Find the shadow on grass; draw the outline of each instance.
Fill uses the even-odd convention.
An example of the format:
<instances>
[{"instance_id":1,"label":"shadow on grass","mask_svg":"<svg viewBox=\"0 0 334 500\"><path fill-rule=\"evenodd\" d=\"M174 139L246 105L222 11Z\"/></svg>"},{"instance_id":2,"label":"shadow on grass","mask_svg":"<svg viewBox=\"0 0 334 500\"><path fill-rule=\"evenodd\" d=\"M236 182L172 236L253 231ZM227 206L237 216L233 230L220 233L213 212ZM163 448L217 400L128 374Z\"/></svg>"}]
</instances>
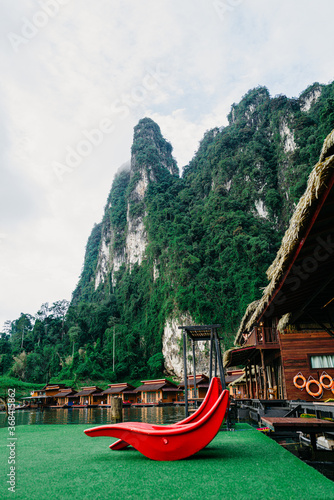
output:
<instances>
[{"instance_id":1,"label":"shadow on grass","mask_svg":"<svg viewBox=\"0 0 334 500\"><path fill-rule=\"evenodd\" d=\"M121 461L123 460L131 462L147 461L152 462L160 462L149 458L142 454L134 448L128 448L123 450L106 450L93 457L91 455L91 460L95 462L111 463L115 461ZM232 460L240 457L240 450L236 450L231 447L228 448L216 446L212 446L212 447L204 449L189 457L182 459L182 462L188 462L206 460ZM251 457L251 454L243 452L243 458Z\"/></svg>"}]
</instances>

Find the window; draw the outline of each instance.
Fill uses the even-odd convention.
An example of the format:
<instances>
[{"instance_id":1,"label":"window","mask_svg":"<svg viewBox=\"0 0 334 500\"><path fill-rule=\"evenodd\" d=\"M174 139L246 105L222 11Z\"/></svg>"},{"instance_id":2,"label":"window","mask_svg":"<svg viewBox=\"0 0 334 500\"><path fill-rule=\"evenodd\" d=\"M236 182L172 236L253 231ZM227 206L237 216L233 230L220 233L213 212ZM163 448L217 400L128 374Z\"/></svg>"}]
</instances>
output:
<instances>
[{"instance_id":1,"label":"window","mask_svg":"<svg viewBox=\"0 0 334 500\"><path fill-rule=\"evenodd\" d=\"M146 401L149 402L156 402L156 393L154 392L147 392L146 395Z\"/></svg>"},{"instance_id":2,"label":"window","mask_svg":"<svg viewBox=\"0 0 334 500\"><path fill-rule=\"evenodd\" d=\"M311 368L315 369L320 368L334 368L334 354L329 354L331 355L314 355L310 356L310 360Z\"/></svg>"}]
</instances>

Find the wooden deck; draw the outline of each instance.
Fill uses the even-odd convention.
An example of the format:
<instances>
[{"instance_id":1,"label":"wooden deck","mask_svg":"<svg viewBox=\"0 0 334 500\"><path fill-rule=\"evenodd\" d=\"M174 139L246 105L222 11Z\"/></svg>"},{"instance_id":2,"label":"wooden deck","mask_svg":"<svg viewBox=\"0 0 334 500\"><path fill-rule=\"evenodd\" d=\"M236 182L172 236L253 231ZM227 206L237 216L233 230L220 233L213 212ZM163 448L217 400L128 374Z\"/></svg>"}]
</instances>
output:
<instances>
[{"instance_id":1,"label":"wooden deck","mask_svg":"<svg viewBox=\"0 0 334 500\"><path fill-rule=\"evenodd\" d=\"M311 446L313 450L313 456L317 449L316 434L320 434L326 432L334 432L334 422L326 420L314 418L305 418L275 417L262 417L261 419L262 423L270 429L270 430L275 432L283 429L285 430L305 433L310 435Z\"/></svg>"},{"instance_id":2,"label":"wooden deck","mask_svg":"<svg viewBox=\"0 0 334 500\"><path fill-rule=\"evenodd\" d=\"M261 421L273 431L277 430L280 428L288 428L294 430L299 430L306 433L314 432L318 433L328 431L334 431L334 422L326 420L314 418L308 418L276 417L262 417Z\"/></svg>"}]
</instances>

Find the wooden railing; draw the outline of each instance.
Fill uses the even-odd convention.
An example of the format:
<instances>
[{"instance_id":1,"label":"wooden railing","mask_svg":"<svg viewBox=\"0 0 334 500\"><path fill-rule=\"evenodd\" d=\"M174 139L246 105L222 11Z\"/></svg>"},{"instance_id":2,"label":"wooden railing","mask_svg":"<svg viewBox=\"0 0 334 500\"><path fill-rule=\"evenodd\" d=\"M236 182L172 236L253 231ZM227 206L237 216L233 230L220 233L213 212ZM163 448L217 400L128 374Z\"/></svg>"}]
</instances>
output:
<instances>
[{"instance_id":1,"label":"wooden railing","mask_svg":"<svg viewBox=\"0 0 334 500\"><path fill-rule=\"evenodd\" d=\"M266 348L277 348L279 345L278 334L276 328L266 327L254 327L253 329L245 341L244 346L248 346L252 345L261 347Z\"/></svg>"}]
</instances>

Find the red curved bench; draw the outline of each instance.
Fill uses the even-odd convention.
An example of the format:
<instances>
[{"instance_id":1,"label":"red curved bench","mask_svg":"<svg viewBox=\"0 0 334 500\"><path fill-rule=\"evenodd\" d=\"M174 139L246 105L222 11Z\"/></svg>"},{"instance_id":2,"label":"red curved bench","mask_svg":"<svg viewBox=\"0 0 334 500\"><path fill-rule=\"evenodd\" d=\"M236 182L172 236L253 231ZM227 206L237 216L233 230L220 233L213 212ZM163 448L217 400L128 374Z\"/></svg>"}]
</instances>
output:
<instances>
[{"instance_id":1,"label":"red curved bench","mask_svg":"<svg viewBox=\"0 0 334 500\"><path fill-rule=\"evenodd\" d=\"M178 460L189 457L202 449L209 444L216 435L223 421L229 402L229 391L224 390L209 411L196 421L189 423L170 426L163 426L153 425L148 429L138 423L134 422L121 423L110 425L101 426L85 430L86 435L93 437L98 436L109 436L118 438L131 445L140 452L147 457L154 460L167 461Z\"/></svg>"},{"instance_id":2,"label":"red curved bench","mask_svg":"<svg viewBox=\"0 0 334 500\"><path fill-rule=\"evenodd\" d=\"M214 376L211 380L209 388L203 401L198 410L186 418L176 423L170 425L167 427L172 427L180 425L184 425L193 422L197 421L207 413L212 407L217 400L219 396L222 392L222 387L221 383L220 378ZM124 441L120 439L111 444L109 448L115 451L121 450L126 448L130 445ZM153 424L147 423L140 423L140 427L149 429L153 427Z\"/></svg>"}]
</instances>

